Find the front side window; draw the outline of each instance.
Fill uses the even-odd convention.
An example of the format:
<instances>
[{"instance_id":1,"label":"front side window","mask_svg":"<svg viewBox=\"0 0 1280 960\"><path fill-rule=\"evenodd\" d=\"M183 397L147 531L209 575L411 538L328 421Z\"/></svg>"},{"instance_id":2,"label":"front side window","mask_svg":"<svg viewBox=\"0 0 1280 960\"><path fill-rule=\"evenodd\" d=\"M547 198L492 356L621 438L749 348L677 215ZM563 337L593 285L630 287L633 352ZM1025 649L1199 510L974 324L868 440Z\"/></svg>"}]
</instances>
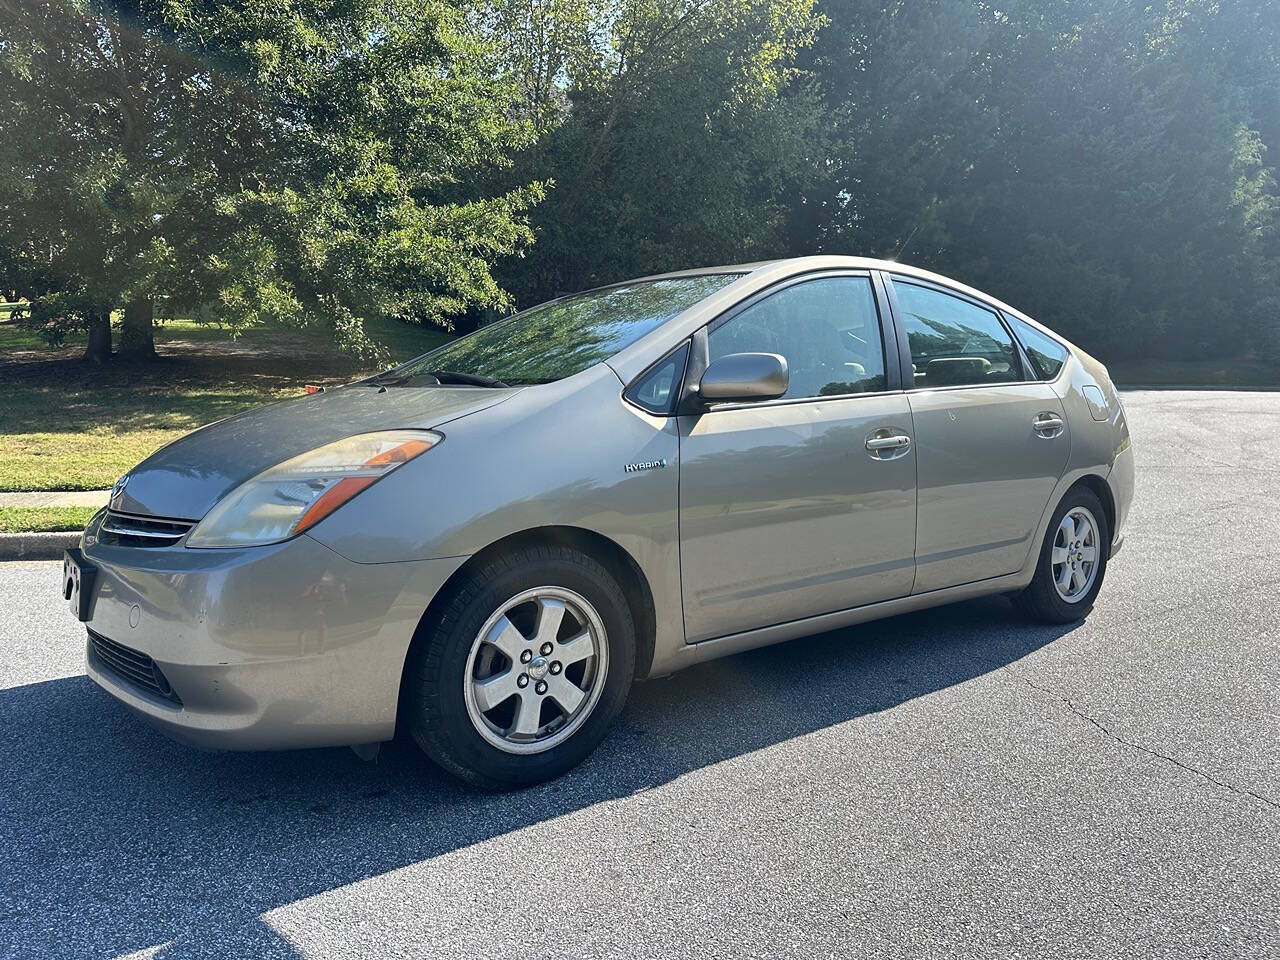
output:
<instances>
[{"instance_id":1,"label":"front side window","mask_svg":"<svg viewBox=\"0 0 1280 960\"><path fill-rule=\"evenodd\" d=\"M960 298L894 278L893 285L908 337L916 389L1015 382L1023 379L1018 353L1012 338L995 313Z\"/></svg>"},{"instance_id":2,"label":"front side window","mask_svg":"<svg viewBox=\"0 0 1280 960\"><path fill-rule=\"evenodd\" d=\"M790 382L784 398L792 399L882 391L886 389L883 346L878 313L869 277L825 277L792 285L748 307L708 334L709 362L730 354L749 352L777 353L786 358Z\"/></svg>"},{"instance_id":3,"label":"front side window","mask_svg":"<svg viewBox=\"0 0 1280 960\"><path fill-rule=\"evenodd\" d=\"M379 379L383 384L417 386L436 382L489 383L511 386L551 382L569 377L607 359L678 314L738 279L742 274L721 273L634 282L582 293L537 306L427 353Z\"/></svg>"},{"instance_id":4,"label":"front side window","mask_svg":"<svg viewBox=\"0 0 1280 960\"><path fill-rule=\"evenodd\" d=\"M1037 371L1040 379L1051 380L1055 378L1065 362L1068 354L1067 349L1057 341L1016 317L1010 317L1006 315Z\"/></svg>"}]
</instances>

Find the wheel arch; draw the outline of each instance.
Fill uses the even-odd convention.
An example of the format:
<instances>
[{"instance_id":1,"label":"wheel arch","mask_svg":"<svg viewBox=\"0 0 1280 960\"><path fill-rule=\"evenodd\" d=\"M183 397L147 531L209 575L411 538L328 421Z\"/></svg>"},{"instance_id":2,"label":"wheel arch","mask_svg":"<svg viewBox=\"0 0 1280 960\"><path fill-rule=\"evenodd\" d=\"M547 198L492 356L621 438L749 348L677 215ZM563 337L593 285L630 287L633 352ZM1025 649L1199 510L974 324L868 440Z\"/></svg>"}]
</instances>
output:
<instances>
[{"instance_id":1,"label":"wheel arch","mask_svg":"<svg viewBox=\"0 0 1280 960\"><path fill-rule=\"evenodd\" d=\"M631 554L615 541L595 531L573 526L552 525L527 529L503 537L485 546L454 571L434 596L420 618L407 652L400 680L400 695L397 722L403 710L404 678L413 659L413 650L424 642L434 613L442 607L465 576L497 554L527 545L555 545L571 547L599 562L618 580L630 609L636 629L635 677L646 677L653 661L656 632L656 612L651 588L642 570Z\"/></svg>"},{"instance_id":2,"label":"wheel arch","mask_svg":"<svg viewBox=\"0 0 1280 960\"><path fill-rule=\"evenodd\" d=\"M1112 544L1114 540L1116 527L1116 505L1114 496L1106 479L1098 474L1087 474L1080 478L1064 493L1063 499L1073 490L1083 487L1094 493L1103 505L1108 531L1107 551L1109 557Z\"/></svg>"}]
</instances>

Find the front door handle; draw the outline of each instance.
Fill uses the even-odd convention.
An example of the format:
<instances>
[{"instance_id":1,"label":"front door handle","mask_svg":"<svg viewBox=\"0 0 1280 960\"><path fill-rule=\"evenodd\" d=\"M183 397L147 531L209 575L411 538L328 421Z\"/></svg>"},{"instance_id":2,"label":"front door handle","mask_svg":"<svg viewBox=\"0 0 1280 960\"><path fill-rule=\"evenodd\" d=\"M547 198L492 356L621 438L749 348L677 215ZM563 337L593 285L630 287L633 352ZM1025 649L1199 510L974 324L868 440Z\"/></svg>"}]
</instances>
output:
<instances>
[{"instance_id":1,"label":"front door handle","mask_svg":"<svg viewBox=\"0 0 1280 960\"><path fill-rule=\"evenodd\" d=\"M911 443L910 438L904 435L893 435L888 437L868 438L865 445L867 449L873 451L878 451L906 447Z\"/></svg>"},{"instance_id":2,"label":"front door handle","mask_svg":"<svg viewBox=\"0 0 1280 960\"><path fill-rule=\"evenodd\" d=\"M895 433L886 429L882 429L869 436L865 441L865 448L875 459L894 459L905 454L911 443L911 438L905 434Z\"/></svg>"}]
</instances>

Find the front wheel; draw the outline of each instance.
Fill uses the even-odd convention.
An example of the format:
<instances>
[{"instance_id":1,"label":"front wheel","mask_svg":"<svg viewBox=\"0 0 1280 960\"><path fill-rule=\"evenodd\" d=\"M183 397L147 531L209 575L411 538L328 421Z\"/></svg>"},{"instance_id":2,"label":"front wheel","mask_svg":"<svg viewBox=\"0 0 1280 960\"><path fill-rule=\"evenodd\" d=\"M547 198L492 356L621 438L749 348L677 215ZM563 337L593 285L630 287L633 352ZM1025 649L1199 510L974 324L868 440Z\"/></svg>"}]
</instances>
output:
<instances>
[{"instance_id":1,"label":"front wheel","mask_svg":"<svg viewBox=\"0 0 1280 960\"><path fill-rule=\"evenodd\" d=\"M1015 603L1028 615L1045 623L1060 624L1077 622L1088 615L1102 586L1108 559L1110 535L1105 512L1097 496L1085 487L1070 490L1057 508L1047 530L1033 580L1015 599Z\"/></svg>"},{"instance_id":2,"label":"front wheel","mask_svg":"<svg viewBox=\"0 0 1280 960\"><path fill-rule=\"evenodd\" d=\"M406 676L405 705L409 729L419 746L443 768L476 785L491 789L507 789L544 781L567 771L594 750L625 703L634 672L635 628L623 591L607 570L593 559L565 546L536 546L517 549L468 573L453 589L416 647Z\"/></svg>"}]
</instances>

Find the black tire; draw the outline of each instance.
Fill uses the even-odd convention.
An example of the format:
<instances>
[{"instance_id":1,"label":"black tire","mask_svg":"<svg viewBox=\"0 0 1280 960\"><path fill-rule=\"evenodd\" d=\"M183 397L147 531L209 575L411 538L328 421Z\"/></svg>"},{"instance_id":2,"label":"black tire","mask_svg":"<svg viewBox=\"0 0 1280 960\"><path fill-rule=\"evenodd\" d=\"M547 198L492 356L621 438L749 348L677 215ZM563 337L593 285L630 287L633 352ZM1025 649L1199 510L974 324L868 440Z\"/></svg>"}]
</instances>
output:
<instances>
[{"instance_id":1,"label":"black tire","mask_svg":"<svg viewBox=\"0 0 1280 960\"><path fill-rule=\"evenodd\" d=\"M626 703L634 675L636 639L633 618L622 589L608 571L591 557L563 545L528 545L496 556L464 575L424 625L407 664L401 712L414 742L437 764L472 785L491 790L513 789L553 779L577 765L597 747ZM505 603L525 591L546 585L573 591L594 607L604 627L609 658L603 688L589 715L569 738L537 754L506 753L486 740L471 722L463 689L471 647L486 622Z\"/></svg>"},{"instance_id":2,"label":"black tire","mask_svg":"<svg viewBox=\"0 0 1280 960\"><path fill-rule=\"evenodd\" d=\"M1111 534L1106 513L1098 497L1086 487L1075 487L1068 491L1056 509L1046 531L1045 538L1041 546L1035 574L1030 584L1013 598L1015 605L1028 617L1047 624L1065 624L1078 622L1089 614L1104 581L1109 555ZM1098 530L1098 556L1096 576L1087 592L1077 600L1070 602L1061 596L1055 586L1052 567L1052 551L1057 531L1067 513L1078 507L1084 507L1094 517Z\"/></svg>"}]
</instances>

